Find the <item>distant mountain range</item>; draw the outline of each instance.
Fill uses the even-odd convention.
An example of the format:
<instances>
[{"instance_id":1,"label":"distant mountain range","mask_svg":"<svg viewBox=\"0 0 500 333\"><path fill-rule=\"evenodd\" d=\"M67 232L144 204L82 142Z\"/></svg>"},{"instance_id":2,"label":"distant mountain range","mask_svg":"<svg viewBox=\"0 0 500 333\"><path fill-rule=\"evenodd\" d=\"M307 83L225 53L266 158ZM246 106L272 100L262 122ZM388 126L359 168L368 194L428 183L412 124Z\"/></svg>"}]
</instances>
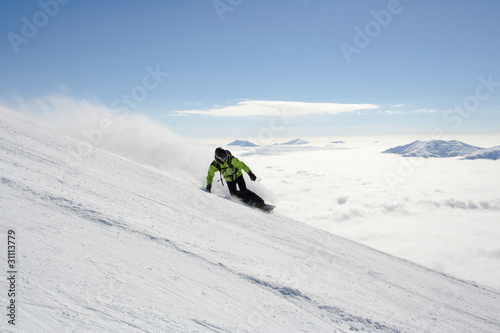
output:
<instances>
[{"instance_id":1,"label":"distant mountain range","mask_svg":"<svg viewBox=\"0 0 500 333\"><path fill-rule=\"evenodd\" d=\"M305 145L310 143L311 142L299 138L283 143L279 144L277 143L274 145Z\"/></svg>"},{"instance_id":2,"label":"distant mountain range","mask_svg":"<svg viewBox=\"0 0 500 333\"><path fill-rule=\"evenodd\" d=\"M404 157L422 157L426 158L433 157L437 157L441 158L446 157L462 157L466 159L487 159L498 160L500 153L500 146L489 148L483 148L471 145L455 140L448 141L440 140L436 140L422 141L418 140L409 144L388 149L382 153L398 154Z\"/></svg>"},{"instance_id":3,"label":"distant mountain range","mask_svg":"<svg viewBox=\"0 0 500 333\"><path fill-rule=\"evenodd\" d=\"M260 146L249 141L241 140L236 140L228 144L228 146L232 146L249 147L258 147Z\"/></svg>"},{"instance_id":4,"label":"distant mountain range","mask_svg":"<svg viewBox=\"0 0 500 333\"><path fill-rule=\"evenodd\" d=\"M228 144L228 146L251 147L260 147L260 146L249 141L243 140L236 140ZM284 143L276 143L273 145L305 145L310 143L311 142L298 138Z\"/></svg>"}]
</instances>

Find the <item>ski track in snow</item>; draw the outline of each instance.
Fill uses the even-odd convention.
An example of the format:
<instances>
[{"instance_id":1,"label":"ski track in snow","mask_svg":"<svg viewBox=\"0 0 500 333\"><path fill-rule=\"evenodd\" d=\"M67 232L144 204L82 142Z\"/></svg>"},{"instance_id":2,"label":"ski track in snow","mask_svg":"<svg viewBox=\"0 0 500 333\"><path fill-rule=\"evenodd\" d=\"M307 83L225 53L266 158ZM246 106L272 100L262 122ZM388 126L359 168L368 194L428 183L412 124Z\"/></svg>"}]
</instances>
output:
<instances>
[{"instance_id":1,"label":"ski track in snow","mask_svg":"<svg viewBox=\"0 0 500 333\"><path fill-rule=\"evenodd\" d=\"M5 318L0 322L1 332L119 332L348 332L352 331L379 332L499 332L500 293L492 289L466 282L346 240L276 214L266 214L201 191L168 175L94 148L78 165L67 165L67 152L77 149L77 141L45 132L23 116L3 110L1 114L0 168L1 182L0 206L2 230L15 229L18 236L19 287L17 325L12 327ZM6 280L2 279L0 290L7 290Z\"/></svg>"}]
</instances>

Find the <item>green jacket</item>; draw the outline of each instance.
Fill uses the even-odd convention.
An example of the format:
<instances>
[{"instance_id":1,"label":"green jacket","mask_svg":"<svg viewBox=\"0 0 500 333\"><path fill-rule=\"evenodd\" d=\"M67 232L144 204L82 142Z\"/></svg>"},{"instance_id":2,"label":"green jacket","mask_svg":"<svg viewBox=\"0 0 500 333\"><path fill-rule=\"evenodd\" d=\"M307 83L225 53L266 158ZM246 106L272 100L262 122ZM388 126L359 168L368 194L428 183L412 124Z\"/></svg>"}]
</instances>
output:
<instances>
[{"instance_id":1,"label":"green jacket","mask_svg":"<svg viewBox=\"0 0 500 333\"><path fill-rule=\"evenodd\" d=\"M213 178L216 172L220 170L223 176L227 182L233 181L237 179L238 177L242 175L242 170L248 173L251 172L249 168L244 162L239 160L235 157L228 156L228 157L224 163L219 163L218 161L214 160L210 166L208 170L207 181L207 185L212 183Z\"/></svg>"}]
</instances>

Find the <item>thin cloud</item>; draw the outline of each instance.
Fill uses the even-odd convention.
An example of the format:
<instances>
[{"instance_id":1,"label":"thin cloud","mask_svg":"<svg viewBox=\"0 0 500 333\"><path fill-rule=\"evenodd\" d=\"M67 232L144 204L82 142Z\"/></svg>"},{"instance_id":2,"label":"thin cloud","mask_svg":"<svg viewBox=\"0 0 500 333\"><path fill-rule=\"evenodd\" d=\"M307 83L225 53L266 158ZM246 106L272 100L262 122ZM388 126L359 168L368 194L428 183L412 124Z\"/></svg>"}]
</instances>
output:
<instances>
[{"instance_id":1,"label":"thin cloud","mask_svg":"<svg viewBox=\"0 0 500 333\"><path fill-rule=\"evenodd\" d=\"M392 115L401 114L404 112L397 110L385 110L384 113L388 115Z\"/></svg>"},{"instance_id":2,"label":"thin cloud","mask_svg":"<svg viewBox=\"0 0 500 333\"><path fill-rule=\"evenodd\" d=\"M272 101L246 100L233 105L222 107L215 107L205 110L196 110L176 111L176 115L202 115L218 117L238 117L261 116L278 116L283 115L294 116L320 114L334 114L347 113L362 110L373 109L377 109L379 105L369 104L352 104L330 103L312 103L300 102Z\"/></svg>"},{"instance_id":3,"label":"thin cloud","mask_svg":"<svg viewBox=\"0 0 500 333\"><path fill-rule=\"evenodd\" d=\"M439 111L435 109L434 109L418 109L413 112L418 113L435 113Z\"/></svg>"}]
</instances>

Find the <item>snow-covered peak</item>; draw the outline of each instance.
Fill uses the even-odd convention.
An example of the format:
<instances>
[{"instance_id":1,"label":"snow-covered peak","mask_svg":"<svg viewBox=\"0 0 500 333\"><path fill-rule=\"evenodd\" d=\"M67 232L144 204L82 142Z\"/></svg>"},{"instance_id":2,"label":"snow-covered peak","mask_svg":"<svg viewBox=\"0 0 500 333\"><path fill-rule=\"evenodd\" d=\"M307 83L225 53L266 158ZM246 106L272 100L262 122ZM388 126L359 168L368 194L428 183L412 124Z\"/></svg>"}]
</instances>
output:
<instances>
[{"instance_id":1,"label":"snow-covered peak","mask_svg":"<svg viewBox=\"0 0 500 333\"><path fill-rule=\"evenodd\" d=\"M382 153L389 153L398 154L405 157L422 157L426 158L431 157L450 157L465 156L481 150L482 148L474 146L455 140L448 141L440 140L421 141L417 140L409 144L392 148L385 151Z\"/></svg>"},{"instance_id":2,"label":"snow-covered peak","mask_svg":"<svg viewBox=\"0 0 500 333\"><path fill-rule=\"evenodd\" d=\"M485 159L498 160L500 157L500 146L496 146L492 147L483 149L480 150L465 156L464 159Z\"/></svg>"},{"instance_id":3,"label":"snow-covered peak","mask_svg":"<svg viewBox=\"0 0 500 333\"><path fill-rule=\"evenodd\" d=\"M305 145L310 143L311 142L298 138L297 139L291 140L287 142L279 144L282 145Z\"/></svg>"},{"instance_id":4,"label":"snow-covered peak","mask_svg":"<svg viewBox=\"0 0 500 333\"><path fill-rule=\"evenodd\" d=\"M228 144L228 146L232 146L247 147L258 147L260 146L249 141L243 140L236 140Z\"/></svg>"}]
</instances>

